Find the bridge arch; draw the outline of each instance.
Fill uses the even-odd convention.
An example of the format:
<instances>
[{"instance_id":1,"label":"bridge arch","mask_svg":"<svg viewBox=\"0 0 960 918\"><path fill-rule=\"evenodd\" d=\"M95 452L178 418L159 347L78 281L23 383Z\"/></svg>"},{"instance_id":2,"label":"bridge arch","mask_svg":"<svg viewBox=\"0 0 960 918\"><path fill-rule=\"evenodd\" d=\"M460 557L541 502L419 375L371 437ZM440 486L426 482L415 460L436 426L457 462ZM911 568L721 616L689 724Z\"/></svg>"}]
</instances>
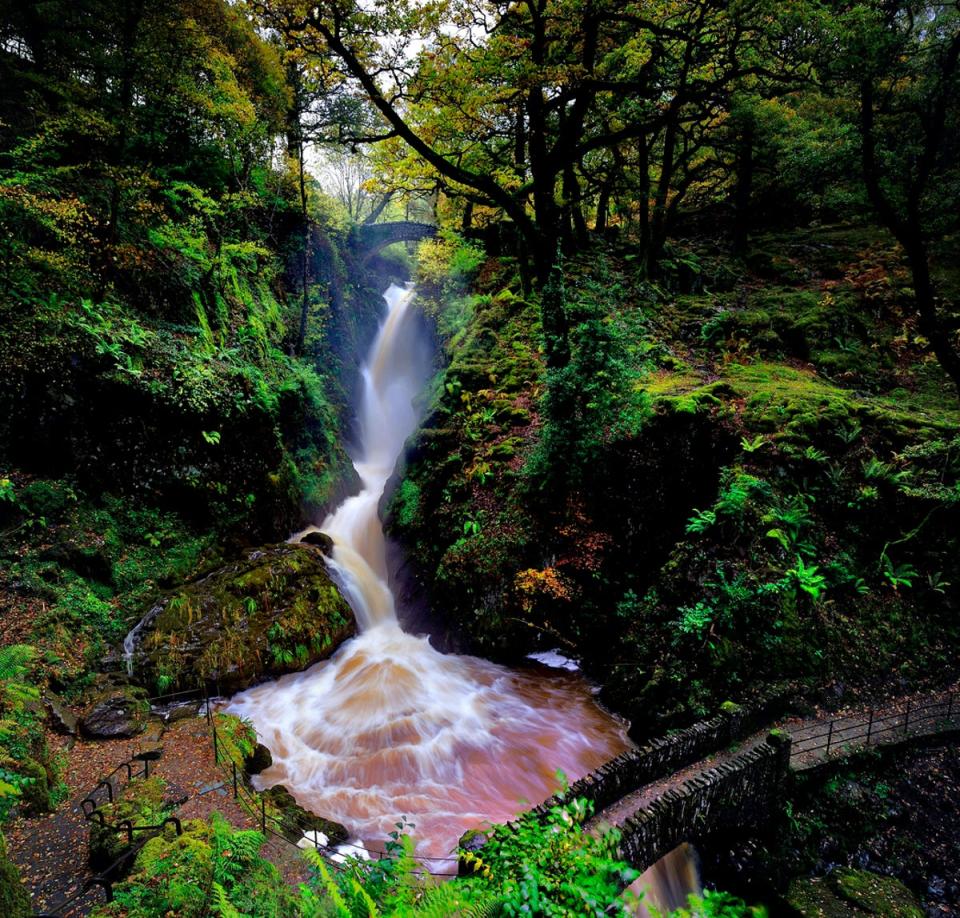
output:
<instances>
[{"instance_id":1,"label":"bridge arch","mask_svg":"<svg viewBox=\"0 0 960 918\"><path fill-rule=\"evenodd\" d=\"M356 255L361 262L366 261L390 244L406 241L417 241L434 236L437 231L436 225L412 221L396 221L392 222L363 225L354 229L351 238Z\"/></svg>"}]
</instances>

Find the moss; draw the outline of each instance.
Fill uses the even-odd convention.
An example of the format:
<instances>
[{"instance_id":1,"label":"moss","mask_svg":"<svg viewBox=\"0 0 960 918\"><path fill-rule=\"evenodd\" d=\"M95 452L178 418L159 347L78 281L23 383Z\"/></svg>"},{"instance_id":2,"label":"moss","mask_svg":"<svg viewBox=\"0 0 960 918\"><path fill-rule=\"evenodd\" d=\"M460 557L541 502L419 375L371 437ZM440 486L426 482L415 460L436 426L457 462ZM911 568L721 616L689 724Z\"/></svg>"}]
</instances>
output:
<instances>
[{"instance_id":1,"label":"moss","mask_svg":"<svg viewBox=\"0 0 960 918\"><path fill-rule=\"evenodd\" d=\"M857 906L872 914L893 918L921 918L923 912L913 894L899 881L892 877L882 877L864 870L837 870L834 879L834 885L840 895Z\"/></svg>"},{"instance_id":2,"label":"moss","mask_svg":"<svg viewBox=\"0 0 960 918\"><path fill-rule=\"evenodd\" d=\"M301 840L305 833L315 831L323 833L332 847L347 841L349 836L344 826L309 811L300 806L285 786L276 784L262 794L269 812L279 824L280 831L287 839L295 844Z\"/></svg>"},{"instance_id":3,"label":"moss","mask_svg":"<svg viewBox=\"0 0 960 918\"><path fill-rule=\"evenodd\" d=\"M31 758L26 758L17 763L16 770L23 776L29 779L29 783L23 788L22 800L26 812L33 815L51 812L53 808L53 801L47 769L43 765Z\"/></svg>"},{"instance_id":4,"label":"moss","mask_svg":"<svg viewBox=\"0 0 960 918\"><path fill-rule=\"evenodd\" d=\"M14 863L8 857L5 837L0 832L0 913L7 918L29 918L34 914L30 898L21 880L19 871Z\"/></svg>"},{"instance_id":5,"label":"moss","mask_svg":"<svg viewBox=\"0 0 960 918\"><path fill-rule=\"evenodd\" d=\"M419 485L412 478L404 478L393 495L389 513L395 518L398 525L402 527L409 527L413 525L420 510L421 494Z\"/></svg>"},{"instance_id":6,"label":"moss","mask_svg":"<svg viewBox=\"0 0 960 918\"><path fill-rule=\"evenodd\" d=\"M126 834L111 828L125 821L129 821L135 826L158 826L173 809L173 802L165 800L166 784L160 777L136 779L125 786L120 797L111 804L107 804L99 810L103 815L105 825L98 820L89 822L89 862L92 869L97 872L105 870L117 861L129 846ZM134 840L143 840L143 833L137 833Z\"/></svg>"},{"instance_id":7,"label":"moss","mask_svg":"<svg viewBox=\"0 0 960 918\"><path fill-rule=\"evenodd\" d=\"M886 918L922 918L923 912L916 898L902 883L891 877L884 877L862 870L840 869L821 879L800 878L792 881L787 893L787 902L806 918L847 918L860 915L874 915Z\"/></svg>"},{"instance_id":8,"label":"moss","mask_svg":"<svg viewBox=\"0 0 960 918\"><path fill-rule=\"evenodd\" d=\"M198 678L218 685L221 691L239 690L267 674L276 675L301 669L330 655L340 643L356 631L352 612L329 577L321 551L311 546L286 544L249 550L243 559L229 564L163 597L138 649L136 670L140 679L160 688L192 686Z\"/></svg>"}]
</instances>

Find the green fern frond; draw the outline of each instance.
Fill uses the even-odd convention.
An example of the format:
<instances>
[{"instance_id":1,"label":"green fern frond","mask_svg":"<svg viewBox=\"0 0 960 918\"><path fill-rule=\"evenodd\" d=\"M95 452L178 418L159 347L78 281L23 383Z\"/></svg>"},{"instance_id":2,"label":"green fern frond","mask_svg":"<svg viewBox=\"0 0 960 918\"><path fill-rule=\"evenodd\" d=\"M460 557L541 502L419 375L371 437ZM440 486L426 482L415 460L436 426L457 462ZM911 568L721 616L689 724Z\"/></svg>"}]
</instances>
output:
<instances>
[{"instance_id":1,"label":"green fern frond","mask_svg":"<svg viewBox=\"0 0 960 918\"><path fill-rule=\"evenodd\" d=\"M352 918L351 913L323 857L315 850L307 849L303 853L306 860L317 872L322 881L324 890L336 909L339 918Z\"/></svg>"},{"instance_id":2,"label":"green fern frond","mask_svg":"<svg viewBox=\"0 0 960 918\"><path fill-rule=\"evenodd\" d=\"M213 895L212 910L213 914L222 918L250 918L236 909L230 901L224 888L218 882L214 882L212 889Z\"/></svg>"},{"instance_id":3,"label":"green fern frond","mask_svg":"<svg viewBox=\"0 0 960 918\"><path fill-rule=\"evenodd\" d=\"M351 878L351 883L354 893L361 901L367 910L367 914L366 918L381 918L381 914L375 902L357 880Z\"/></svg>"},{"instance_id":4,"label":"green fern frond","mask_svg":"<svg viewBox=\"0 0 960 918\"><path fill-rule=\"evenodd\" d=\"M17 644L0 648L0 682L17 679L21 679L27 674L29 665L35 657L36 649L27 645Z\"/></svg>"},{"instance_id":5,"label":"green fern frond","mask_svg":"<svg viewBox=\"0 0 960 918\"><path fill-rule=\"evenodd\" d=\"M462 916L462 918L485 918L494 914L499 902L495 899L480 893L480 899L476 898L478 894L461 882L452 882L429 888L422 895L413 914L420 918L450 918L450 916Z\"/></svg>"}]
</instances>

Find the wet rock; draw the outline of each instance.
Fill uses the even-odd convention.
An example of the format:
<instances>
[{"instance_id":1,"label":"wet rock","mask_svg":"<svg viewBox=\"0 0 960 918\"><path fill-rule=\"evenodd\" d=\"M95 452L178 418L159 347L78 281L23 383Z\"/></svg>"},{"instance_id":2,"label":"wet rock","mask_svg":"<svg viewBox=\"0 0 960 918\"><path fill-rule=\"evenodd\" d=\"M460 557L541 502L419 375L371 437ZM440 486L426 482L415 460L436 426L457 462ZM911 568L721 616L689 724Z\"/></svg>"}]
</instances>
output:
<instances>
[{"instance_id":1,"label":"wet rock","mask_svg":"<svg viewBox=\"0 0 960 918\"><path fill-rule=\"evenodd\" d=\"M80 728L84 735L94 738L123 738L138 735L144 729L149 711L149 704L132 691L126 690L119 690L99 697L92 705L79 723Z\"/></svg>"},{"instance_id":2,"label":"wet rock","mask_svg":"<svg viewBox=\"0 0 960 918\"><path fill-rule=\"evenodd\" d=\"M331 537L325 533L320 531L314 531L306 534L300 539L300 543L310 545L319 548L322 553L328 556L332 554L333 548L333 541Z\"/></svg>"},{"instance_id":3,"label":"wet rock","mask_svg":"<svg viewBox=\"0 0 960 918\"><path fill-rule=\"evenodd\" d=\"M946 893L946 882L944 878L935 875L930 877L927 887L927 894L931 899L938 900L944 900Z\"/></svg>"},{"instance_id":4,"label":"wet rock","mask_svg":"<svg viewBox=\"0 0 960 918\"><path fill-rule=\"evenodd\" d=\"M489 840L489 834L479 830L469 830L460 837L458 844L459 851L471 854L478 854ZM469 860L461 856L458 861L458 875L462 877L471 876L475 870L474 864Z\"/></svg>"},{"instance_id":5,"label":"wet rock","mask_svg":"<svg viewBox=\"0 0 960 918\"><path fill-rule=\"evenodd\" d=\"M327 657L357 630L351 610L330 578L321 553L314 546L283 543L245 550L243 557L165 595L151 610L152 617L140 628L133 652L134 677L153 691L195 688L199 680L219 694L231 694L266 678L301 670Z\"/></svg>"},{"instance_id":6,"label":"wet rock","mask_svg":"<svg viewBox=\"0 0 960 918\"><path fill-rule=\"evenodd\" d=\"M248 775L256 775L261 773L273 764L272 755L269 749L261 743L257 743L253 753L244 761L244 768Z\"/></svg>"},{"instance_id":7,"label":"wet rock","mask_svg":"<svg viewBox=\"0 0 960 918\"><path fill-rule=\"evenodd\" d=\"M284 785L277 785L262 793L267 802L268 812L272 809L279 821L279 828L282 834L295 844L299 843L304 836L316 832L323 833L331 847L346 842L348 838L347 830L340 824L311 813L298 804L294 797Z\"/></svg>"},{"instance_id":8,"label":"wet rock","mask_svg":"<svg viewBox=\"0 0 960 918\"><path fill-rule=\"evenodd\" d=\"M60 702L56 697L49 695L44 698L50 725L55 731L64 735L76 736L78 732L78 719L74 713Z\"/></svg>"},{"instance_id":9,"label":"wet rock","mask_svg":"<svg viewBox=\"0 0 960 918\"><path fill-rule=\"evenodd\" d=\"M170 724L198 717L202 713L200 703L196 701L190 701L176 703L153 709L154 714L160 717L164 724Z\"/></svg>"},{"instance_id":10,"label":"wet rock","mask_svg":"<svg viewBox=\"0 0 960 918\"><path fill-rule=\"evenodd\" d=\"M152 722L142 737L138 748L133 758L140 761L151 763L161 759L163 752L162 740L165 730L162 724Z\"/></svg>"}]
</instances>

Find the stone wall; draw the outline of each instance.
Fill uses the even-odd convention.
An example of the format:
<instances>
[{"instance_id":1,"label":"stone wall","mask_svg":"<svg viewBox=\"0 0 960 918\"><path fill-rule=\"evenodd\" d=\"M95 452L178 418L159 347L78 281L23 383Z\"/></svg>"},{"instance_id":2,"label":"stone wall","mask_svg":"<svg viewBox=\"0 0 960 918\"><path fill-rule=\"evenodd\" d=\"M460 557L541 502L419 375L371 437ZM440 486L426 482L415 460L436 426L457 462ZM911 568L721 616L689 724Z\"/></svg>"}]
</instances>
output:
<instances>
[{"instance_id":1,"label":"stone wall","mask_svg":"<svg viewBox=\"0 0 960 918\"><path fill-rule=\"evenodd\" d=\"M764 742L724 763L706 771L666 792L652 803L621 823L621 856L637 869L644 870L683 841L695 843L719 832L735 833L763 826L781 811L790 755L790 739L784 735L771 734Z\"/></svg>"},{"instance_id":2,"label":"stone wall","mask_svg":"<svg viewBox=\"0 0 960 918\"><path fill-rule=\"evenodd\" d=\"M564 794L553 796L532 810L536 814L545 815L551 807L566 800L585 798L593 802L596 813L638 788L666 777L740 740L766 726L786 708L788 695L783 691L777 691L748 706L733 706L709 720L700 722L674 734L652 740L637 748L623 753L570 786Z\"/></svg>"}]
</instances>

